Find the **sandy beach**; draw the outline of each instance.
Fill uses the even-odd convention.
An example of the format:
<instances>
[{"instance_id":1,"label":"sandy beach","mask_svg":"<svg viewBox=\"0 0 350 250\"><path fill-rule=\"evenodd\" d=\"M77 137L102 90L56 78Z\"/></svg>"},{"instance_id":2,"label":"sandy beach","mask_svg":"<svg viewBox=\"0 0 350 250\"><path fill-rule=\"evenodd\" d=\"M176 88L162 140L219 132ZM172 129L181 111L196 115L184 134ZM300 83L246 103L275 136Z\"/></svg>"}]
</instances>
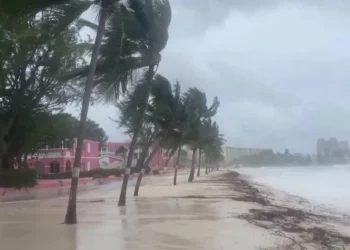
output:
<instances>
[{"instance_id":1,"label":"sandy beach","mask_svg":"<svg viewBox=\"0 0 350 250\"><path fill-rule=\"evenodd\" d=\"M266 249L350 249L350 220L349 216L315 206L304 199L252 182L248 179L233 172L221 170L195 179L194 183L187 183L187 172L180 173L177 186L172 186L172 175L152 176L144 179L140 192L140 197L132 197L133 189L132 182L128 190L127 206L122 208L117 206L120 187L120 183L109 183L79 194L78 209L79 224L71 226L62 224L67 203L66 196L51 199L0 203L0 239L1 249L54 250L94 250L98 249L129 250L147 249L162 250L179 250Z\"/></svg>"}]
</instances>

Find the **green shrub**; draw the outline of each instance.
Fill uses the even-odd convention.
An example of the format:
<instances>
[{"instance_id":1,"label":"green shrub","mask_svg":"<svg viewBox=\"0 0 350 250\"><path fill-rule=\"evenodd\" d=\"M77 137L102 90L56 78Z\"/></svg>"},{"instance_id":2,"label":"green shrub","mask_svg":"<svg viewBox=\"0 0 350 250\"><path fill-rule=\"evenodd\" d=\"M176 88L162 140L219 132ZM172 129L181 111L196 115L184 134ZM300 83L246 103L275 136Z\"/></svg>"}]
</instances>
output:
<instances>
[{"instance_id":1,"label":"green shrub","mask_svg":"<svg viewBox=\"0 0 350 250\"><path fill-rule=\"evenodd\" d=\"M1 170L0 173L0 187L5 188L14 188L18 189L25 188L34 187L37 183L37 174L35 169L27 168L21 168L19 169Z\"/></svg>"}]
</instances>

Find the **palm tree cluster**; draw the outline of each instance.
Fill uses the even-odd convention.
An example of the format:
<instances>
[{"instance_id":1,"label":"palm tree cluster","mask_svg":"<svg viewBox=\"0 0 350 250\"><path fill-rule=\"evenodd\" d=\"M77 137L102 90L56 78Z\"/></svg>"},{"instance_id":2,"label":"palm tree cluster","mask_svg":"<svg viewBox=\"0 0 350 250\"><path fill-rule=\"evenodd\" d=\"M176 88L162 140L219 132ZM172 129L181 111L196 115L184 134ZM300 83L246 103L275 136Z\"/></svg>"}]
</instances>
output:
<instances>
[{"instance_id":1,"label":"palm tree cluster","mask_svg":"<svg viewBox=\"0 0 350 250\"><path fill-rule=\"evenodd\" d=\"M115 104L121 113L119 124L126 129L131 138L124 176L118 204L123 207L126 202L126 191L135 148L139 146L143 149L137 163L140 172L134 195L137 195L144 171L160 148L166 148L171 157L176 157L174 168L174 185L176 185L177 171L182 148L187 147L192 151L192 162L189 181L193 181L197 161L199 177L201 164L205 163L207 173L222 159L222 146L224 141L217 124L211 120L220 105L217 97L209 107L205 93L196 88L191 88L182 94L179 82L172 86L166 78L156 73L161 60L161 53L168 41L168 30L171 20L171 9L169 0L43 0L21 1L13 0L0 3L0 129L0 169L11 166L12 152L21 150L17 139L28 135L28 121L44 110L59 111L68 103L81 101L82 105L77 139L76 152L72 173L72 182L65 221L68 225L77 223L76 205L79 174L89 106L92 101L103 101ZM98 10L98 23L96 24L80 17L91 6ZM80 32L84 28L90 29L96 33L95 39L83 39Z\"/></svg>"},{"instance_id":2,"label":"palm tree cluster","mask_svg":"<svg viewBox=\"0 0 350 250\"><path fill-rule=\"evenodd\" d=\"M175 156L174 167L174 186L177 182L177 173L179 162L181 149L187 147L191 149L192 153L192 161L189 179L189 183L193 181L195 169L195 163L198 162L198 169L197 176L199 176L202 161L203 159L206 166L206 173L211 169L216 169L216 165L222 160L222 148L224 141L223 136L220 134L218 124L210 119L215 115L219 106L219 102L217 97L215 97L212 104L208 107L206 94L197 88L190 88L186 93L181 93L180 83L178 82L172 86L166 78L158 74L152 79L151 86L151 92L146 101L147 105L145 107L145 92L148 87L146 82L137 83L135 87L129 89L123 99L117 103L121 118L117 121L136 142L130 145L129 156L133 156L135 146L139 145L141 152L136 165L140 173L135 187L134 196L138 196L140 184L145 170L149 165L151 160L154 156L161 148L165 148L168 152L168 161ZM127 168L132 167L127 164Z\"/></svg>"}]
</instances>

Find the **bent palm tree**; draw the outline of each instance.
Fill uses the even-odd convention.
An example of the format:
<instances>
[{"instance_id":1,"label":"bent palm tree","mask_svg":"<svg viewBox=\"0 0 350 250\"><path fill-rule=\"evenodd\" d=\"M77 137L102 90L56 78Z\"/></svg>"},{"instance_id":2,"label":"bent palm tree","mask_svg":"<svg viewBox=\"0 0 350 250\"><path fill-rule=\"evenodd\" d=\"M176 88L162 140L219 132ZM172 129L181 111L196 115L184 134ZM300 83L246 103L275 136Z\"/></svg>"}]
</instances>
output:
<instances>
[{"instance_id":1,"label":"bent palm tree","mask_svg":"<svg viewBox=\"0 0 350 250\"><path fill-rule=\"evenodd\" d=\"M216 122L213 122L210 131L211 140L203 147L203 149L206 161L206 162L211 165L206 167L206 174L209 169L209 171L213 170L212 164L213 165L217 165L223 158L223 153L222 146L224 145L225 139L224 139L222 134L220 134L219 129L219 127Z\"/></svg>"},{"instance_id":2,"label":"bent palm tree","mask_svg":"<svg viewBox=\"0 0 350 250\"><path fill-rule=\"evenodd\" d=\"M118 206L125 206L126 202L126 196L127 186L132 160L133 154L137 141L138 136L143 124L149 98L152 88L152 82L155 71L155 66L159 64L159 60L155 62L155 57L160 57L160 53L166 45L168 40L168 30L171 19L171 10L169 0L147 0L143 6L143 15L139 18L144 20L144 26L147 31L147 38L144 42L146 49L146 56L149 60L149 64L144 83L146 87L144 94L143 102L140 108L141 115L140 122L134 131L130 146L126 169L124 176L121 190L118 203Z\"/></svg>"},{"instance_id":3,"label":"bent palm tree","mask_svg":"<svg viewBox=\"0 0 350 250\"><path fill-rule=\"evenodd\" d=\"M79 173L81 164L81 159L83 146L83 142L85 134L85 130L90 101L94 83L95 72L97 64L98 57L102 41L104 35L106 22L108 17L108 14L115 10L118 3L119 5L119 0L96 0L94 3L100 5L99 17L99 21L94 46L92 52L88 74L86 81L82 104L81 114L79 124L79 132L77 138L75 157L74 162L72 174L72 179L67 211L65 219L65 224L76 224L77 222L76 208L77 190L79 177Z\"/></svg>"},{"instance_id":4,"label":"bent palm tree","mask_svg":"<svg viewBox=\"0 0 350 250\"><path fill-rule=\"evenodd\" d=\"M200 175L201 163L203 150L206 146L211 144L212 143L213 143L216 138L216 135L214 129L215 129L214 126L216 125L215 121L213 125L211 118L207 119L204 119L200 125L199 130L198 147L199 145L199 157L198 166L197 177L201 176Z\"/></svg>"},{"instance_id":5,"label":"bent palm tree","mask_svg":"<svg viewBox=\"0 0 350 250\"><path fill-rule=\"evenodd\" d=\"M192 150L193 155L192 157L192 161L190 173L188 181L192 182L194 178L194 172L195 156L197 151L200 147L200 127L202 123L202 119L209 118L215 115L220 104L217 97L215 97L212 105L208 109L207 104L206 94L202 92L195 88L190 90L186 93L185 97L189 99L188 115L191 119L189 122L189 129L186 137L189 145Z\"/></svg>"},{"instance_id":6,"label":"bent palm tree","mask_svg":"<svg viewBox=\"0 0 350 250\"><path fill-rule=\"evenodd\" d=\"M81 67L65 74L63 78L68 79L72 79L78 77L87 77L83 99L79 130L71 189L65 222L69 224L76 224L76 197L78 181L85 124L92 92L95 87L99 94L105 94L108 100L117 98L121 92L125 92L127 83L130 79L134 70L147 65L152 61L152 65L158 64L160 58L156 52L154 57L146 56L144 51L150 51L148 48L147 38L152 30L151 25L145 17L145 9L152 5L153 0L144 2L137 0L128 0L128 7L124 7L122 0L96 0L94 3L100 5L99 22L97 28L97 33L91 57L90 65ZM126 167L131 164L134 144L133 142L130 147ZM82 21L81 25L96 29L96 25L92 24L87 21ZM165 44L155 43L156 48L163 46L161 49L165 47L166 41ZM110 21L106 27L107 19L110 15ZM141 58L133 56L135 54L141 54ZM155 19L161 19L163 16L158 15ZM106 37L103 41L103 36L106 31ZM127 174L124 180L129 179ZM157 4L157 10L161 9ZM154 37L159 34L156 31ZM128 9L130 7L132 11Z\"/></svg>"},{"instance_id":7,"label":"bent palm tree","mask_svg":"<svg viewBox=\"0 0 350 250\"><path fill-rule=\"evenodd\" d=\"M165 78L161 76L157 75L152 88L152 99L151 104L149 108L150 113L150 117L149 121L153 123L155 127L159 127L159 131L157 135L158 138L154 144L151 154L147 158L143 164L143 169L148 166L150 162L156 153L159 152L160 148L164 148L171 141L175 141L174 138L180 135L177 130L179 125L184 119L183 113L180 113L179 110L181 108L180 95L180 86L178 82L176 85L172 94L171 83ZM143 175L143 170L139 176L136 184L135 189L134 195L137 196L139 188ZM175 153L173 149L173 154Z\"/></svg>"}]
</instances>

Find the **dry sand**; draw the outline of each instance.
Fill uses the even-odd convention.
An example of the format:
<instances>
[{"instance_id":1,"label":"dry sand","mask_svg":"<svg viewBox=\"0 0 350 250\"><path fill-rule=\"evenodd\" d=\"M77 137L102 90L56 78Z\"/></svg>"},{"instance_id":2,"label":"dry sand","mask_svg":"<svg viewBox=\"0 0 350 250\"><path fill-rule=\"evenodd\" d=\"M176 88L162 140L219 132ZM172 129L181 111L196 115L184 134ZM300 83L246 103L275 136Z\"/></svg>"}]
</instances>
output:
<instances>
[{"instance_id":1,"label":"dry sand","mask_svg":"<svg viewBox=\"0 0 350 250\"><path fill-rule=\"evenodd\" d=\"M78 206L79 224L71 226L62 224L67 203L67 197L32 201L0 203L0 250L7 250L91 250L102 249L125 250L191 250L274 249L350 249L350 225L348 216L313 207L308 201L249 181L233 172L219 171L195 179L194 183L187 183L187 173L180 173L178 186L172 186L172 175L146 177L140 190L140 197L132 198L133 186L129 187L127 206L122 208L117 207L120 184L112 183L80 194Z\"/></svg>"}]
</instances>

